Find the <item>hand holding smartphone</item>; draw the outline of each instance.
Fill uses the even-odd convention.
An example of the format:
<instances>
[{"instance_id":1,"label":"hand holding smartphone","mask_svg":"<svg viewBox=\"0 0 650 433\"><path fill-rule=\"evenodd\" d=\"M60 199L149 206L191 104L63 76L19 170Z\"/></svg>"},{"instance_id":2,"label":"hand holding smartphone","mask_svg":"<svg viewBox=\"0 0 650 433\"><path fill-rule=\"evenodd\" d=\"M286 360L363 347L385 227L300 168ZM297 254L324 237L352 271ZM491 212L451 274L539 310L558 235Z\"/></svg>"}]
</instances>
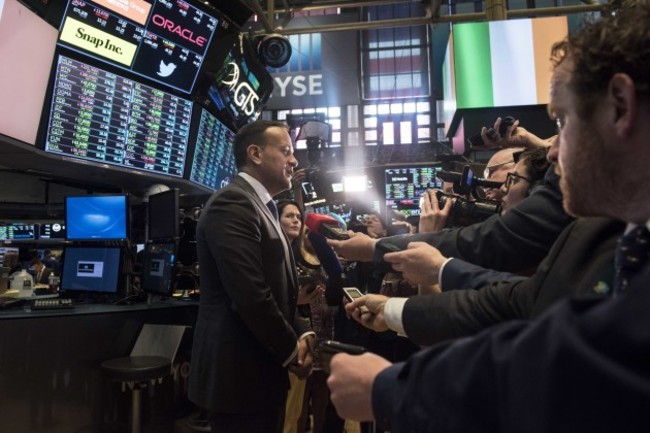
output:
<instances>
[{"instance_id":1,"label":"hand holding smartphone","mask_svg":"<svg viewBox=\"0 0 650 433\"><path fill-rule=\"evenodd\" d=\"M351 302L360 297L363 296L363 292L362 294L359 289L355 287L344 287L343 290L345 297ZM369 309L364 305L363 305L359 307L359 309L362 313L370 313Z\"/></svg>"}]
</instances>

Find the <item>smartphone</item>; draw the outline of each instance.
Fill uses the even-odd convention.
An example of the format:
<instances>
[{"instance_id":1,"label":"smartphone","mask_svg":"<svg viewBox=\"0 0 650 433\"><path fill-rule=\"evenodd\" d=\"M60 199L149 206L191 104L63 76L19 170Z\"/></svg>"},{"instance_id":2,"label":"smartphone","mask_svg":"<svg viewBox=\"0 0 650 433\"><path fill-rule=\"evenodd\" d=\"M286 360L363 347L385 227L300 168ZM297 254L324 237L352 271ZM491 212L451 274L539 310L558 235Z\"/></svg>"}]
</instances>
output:
<instances>
[{"instance_id":1,"label":"smartphone","mask_svg":"<svg viewBox=\"0 0 650 433\"><path fill-rule=\"evenodd\" d=\"M363 294L358 288L354 287L344 287L343 290L345 297L351 302L360 297L364 295ZM368 313L370 312L367 307L362 305L359 308L362 313Z\"/></svg>"},{"instance_id":2,"label":"smartphone","mask_svg":"<svg viewBox=\"0 0 650 433\"><path fill-rule=\"evenodd\" d=\"M333 340L326 340L319 343L318 350L325 372L330 373L330 364L332 356L338 353L345 353L353 355L359 355L367 351L364 347L340 342Z\"/></svg>"}]
</instances>

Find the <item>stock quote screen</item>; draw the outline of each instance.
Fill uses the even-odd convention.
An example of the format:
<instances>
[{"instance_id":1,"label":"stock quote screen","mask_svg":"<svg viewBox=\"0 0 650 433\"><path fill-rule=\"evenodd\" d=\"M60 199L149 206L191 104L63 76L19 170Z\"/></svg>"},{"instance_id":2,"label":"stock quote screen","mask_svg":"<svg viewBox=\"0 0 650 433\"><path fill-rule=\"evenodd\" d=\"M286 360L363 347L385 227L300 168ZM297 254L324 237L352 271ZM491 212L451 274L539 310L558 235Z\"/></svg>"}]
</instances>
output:
<instances>
[{"instance_id":1,"label":"stock quote screen","mask_svg":"<svg viewBox=\"0 0 650 433\"><path fill-rule=\"evenodd\" d=\"M220 21L213 10L202 10L185 1L176 0L98 0L94 1L70 0L60 30L59 43L66 47L185 93L191 93L208 48Z\"/></svg>"},{"instance_id":2,"label":"stock quote screen","mask_svg":"<svg viewBox=\"0 0 650 433\"><path fill-rule=\"evenodd\" d=\"M441 167L424 166L422 167L398 167L385 169L385 195L387 208L397 210L408 215L419 215L419 199L427 189L438 188L442 188L443 184L442 180L436 177L437 172L441 171Z\"/></svg>"},{"instance_id":3,"label":"stock quote screen","mask_svg":"<svg viewBox=\"0 0 650 433\"><path fill-rule=\"evenodd\" d=\"M55 66L45 141L45 151L56 154L179 177L183 177L191 121L192 105L190 101L79 61L60 55Z\"/></svg>"},{"instance_id":4,"label":"stock quote screen","mask_svg":"<svg viewBox=\"0 0 650 433\"><path fill-rule=\"evenodd\" d=\"M9 223L7 224L0 224L0 241L13 240L35 240L35 228L34 224L20 223Z\"/></svg>"},{"instance_id":5,"label":"stock quote screen","mask_svg":"<svg viewBox=\"0 0 650 433\"><path fill-rule=\"evenodd\" d=\"M189 180L214 190L219 189L227 185L238 171L235 163L233 146L235 134L220 121L206 110L201 108L200 119L195 142L193 159L190 171Z\"/></svg>"}]
</instances>

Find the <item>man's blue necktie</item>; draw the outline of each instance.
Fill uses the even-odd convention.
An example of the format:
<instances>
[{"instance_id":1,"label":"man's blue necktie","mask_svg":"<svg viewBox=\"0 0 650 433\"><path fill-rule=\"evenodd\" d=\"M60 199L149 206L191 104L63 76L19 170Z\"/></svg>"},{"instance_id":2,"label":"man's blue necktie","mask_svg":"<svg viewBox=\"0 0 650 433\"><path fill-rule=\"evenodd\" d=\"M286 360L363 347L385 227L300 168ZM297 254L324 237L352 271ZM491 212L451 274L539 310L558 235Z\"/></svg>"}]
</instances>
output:
<instances>
[{"instance_id":1,"label":"man's blue necktie","mask_svg":"<svg viewBox=\"0 0 650 433\"><path fill-rule=\"evenodd\" d=\"M617 247L615 253L615 274L613 287L615 295L627 289L629 281L634 274L646 264L650 255L650 233L645 226L639 226L629 232L618 240Z\"/></svg>"},{"instance_id":2,"label":"man's blue necktie","mask_svg":"<svg viewBox=\"0 0 650 433\"><path fill-rule=\"evenodd\" d=\"M279 216L277 207L275 202L273 201L275 200L271 200L267 202L266 205L277 222L278 219L279 221Z\"/></svg>"}]
</instances>

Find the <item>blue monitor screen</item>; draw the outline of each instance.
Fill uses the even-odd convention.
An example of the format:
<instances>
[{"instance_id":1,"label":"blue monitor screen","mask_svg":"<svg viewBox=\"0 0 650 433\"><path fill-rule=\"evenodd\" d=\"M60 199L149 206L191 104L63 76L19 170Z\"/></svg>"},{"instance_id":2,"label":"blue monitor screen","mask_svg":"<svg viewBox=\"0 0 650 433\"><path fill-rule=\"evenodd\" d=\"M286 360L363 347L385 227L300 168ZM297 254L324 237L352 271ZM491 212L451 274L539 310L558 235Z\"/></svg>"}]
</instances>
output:
<instances>
[{"instance_id":1,"label":"blue monitor screen","mask_svg":"<svg viewBox=\"0 0 650 433\"><path fill-rule=\"evenodd\" d=\"M144 292L165 295L169 295L172 291L174 279L175 243L171 242L169 243L150 243L145 246L144 260L141 287Z\"/></svg>"},{"instance_id":2,"label":"blue monitor screen","mask_svg":"<svg viewBox=\"0 0 650 433\"><path fill-rule=\"evenodd\" d=\"M75 247L67 246L63 253L63 268L61 278L61 290L68 291L93 292L115 294L119 292L121 249L117 247Z\"/></svg>"},{"instance_id":3,"label":"blue monitor screen","mask_svg":"<svg viewBox=\"0 0 650 433\"><path fill-rule=\"evenodd\" d=\"M67 240L122 240L128 237L127 229L128 225L128 200L126 195L109 195L105 196L86 196L66 197L65 205Z\"/></svg>"}]
</instances>

